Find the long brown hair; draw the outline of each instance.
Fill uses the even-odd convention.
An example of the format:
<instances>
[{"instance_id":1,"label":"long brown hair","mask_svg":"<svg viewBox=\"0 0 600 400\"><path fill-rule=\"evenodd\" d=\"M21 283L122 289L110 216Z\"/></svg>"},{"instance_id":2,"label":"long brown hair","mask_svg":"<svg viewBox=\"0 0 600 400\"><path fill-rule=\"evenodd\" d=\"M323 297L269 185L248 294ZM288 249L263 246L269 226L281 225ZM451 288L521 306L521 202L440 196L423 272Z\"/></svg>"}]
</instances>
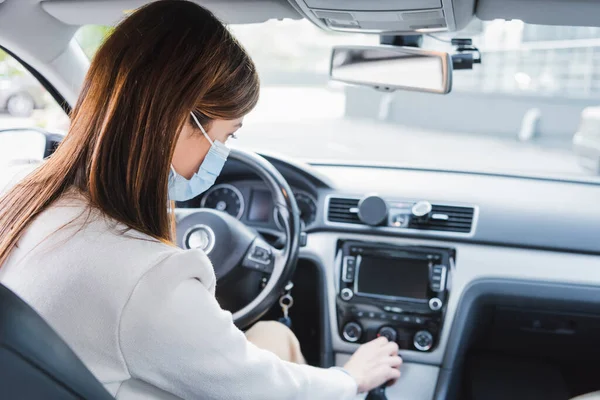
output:
<instances>
[{"instance_id":1,"label":"long brown hair","mask_svg":"<svg viewBox=\"0 0 600 400\"><path fill-rule=\"evenodd\" d=\"M258 101L259 81L254 64L241 46L213 14L200 6L184 0L164 0L151 3L137 10L118 25L94 56L72 115L69 132L55 153L39 168L0 199L0 266L4 263L31 221L71 188L76 188L88 199L90 206L133 229L165 242L171 241L171 229L168 208L168 173L178 135L193 109L205 117L203 124L213 119L237 119L248 113Z\"/></svg>"}]
</instances>

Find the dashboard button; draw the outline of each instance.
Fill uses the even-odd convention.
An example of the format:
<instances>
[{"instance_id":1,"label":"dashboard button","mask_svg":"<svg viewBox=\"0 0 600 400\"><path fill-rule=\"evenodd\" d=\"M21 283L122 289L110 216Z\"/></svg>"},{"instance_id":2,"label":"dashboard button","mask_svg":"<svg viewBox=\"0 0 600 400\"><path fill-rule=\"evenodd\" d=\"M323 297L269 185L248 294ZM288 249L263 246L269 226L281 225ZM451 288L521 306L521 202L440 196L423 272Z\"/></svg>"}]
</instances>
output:
<instances>
[{"instance_id":1,"label":"dashboard button","mask_svg":"<svg viewBox=\"0 0 600 400\"><path fill-rule=\"evenodd\" d=\"M349 301L353 296L354 295L351 289L347 288L345 288L341 290L340 295L341 299L345 301Z\"/></svg>"},{"instance_id":2,"label":"dashboard button","mask_svg":"<svg viewBox=\"0 0 600 400\"><path fill-rule=\"evenodd\" d=\"M264 245L257 244L255 243L249 252L247 256L243 259L242 265L247 268L262 272L268 273L272 273L274 266L272 254L270 250Z\"/></svg>"},{"instance_id":3,"label":"dashboard button","mask_svg":"<svg viewBox=\"0 0 600 400\"><path fill-rule=\"evenodd\" d=\"M356 260L354 257L350 256L345 256L343 260L342 275L342 281L349 283L353 282L355 273Z\"/></svg>"},{"instance_id":4,"label":"dashboard button","mask_svg":"<svg viewBox=\"0 0 600 400\"><path fill-rule=\"evenodd\" d=\"M307 234L306 232L302 232L300 233L299 242L299 246L302 247L306 247L307 243Z\"/></svg>"},{"instance_id":5,"label":"dashboard button","mask_svg":"<svg viewBox=\"0 0 600 400\"><path fill-rule=\"evenodd\" d=\"M271 265L267 265L263 263L247 258L243 261L242 265L246 268L257 271L267 273L272 273L273 271L273 266Z\"/></svg>"},{"instance_id":6,"label":"dashboard button","mask_svg":"<svg viewBox=\"0 0 600 400\"><path fill-rule=\"evenodd\" d=\"M349 267L346 272L345 275L344 280L349 283L353 281L354 279L354 269Z\"/></svg>"},{"instance_id":7,"label":"dashboard button","mask_svg":"<svg viewBox=\"0 0 600 400\"><path fill-rule=\"evenodd\" d=\"M350 322L345 324L342 331L342 335L345 340L352 343L357 342L360 338L362 334L362 327L358 323L354 322Z\"/></svg>"},{"instance_id":8,"label":"dashboard button","mask_svg":"<svg viewBox=\"0 0 600 400\"><path fill-rule=\"evenodd\" d=\"M431 349L433 345L433 337L431 333L427 331L423 330L416 333L413 340L413 344L416 349L420 351L427 351Z\"/></svg>"},{"instance_id":9,"label":"dashboard button","mask_svg":"<svg viewBox=\"0 0 600 400\"><path fill-rule=\"evenodd\" d=\"M388 306L384 307L384 310L389 312L398 313L402 313L404 310L402 308L398 307L393 307Z\"/></svg>"},{"instance_id":10,"label":"dashboard button","mask_svg":"<svg viewBox=\"0 0 600 400\"><path fill-rule=\"evenodd\" d=\"M377 337L381 337L381 336L385 337L391 342L395 342L397 337L397 333L395 329L391 327L387 326L385 326L380 328L377 334Z\"/></svg>"},{"instance_id":11,"label":"dashboard button","mask_svg":"<svg viewBox=\"0 0 600 400\"><path fill-rule=\"evenodd\" d=\"M433 298L429 300L429 306L431 310L436 311L440 310L441 309L443 304L441 300L438 298Z\"/></svg>"}]
</instances>

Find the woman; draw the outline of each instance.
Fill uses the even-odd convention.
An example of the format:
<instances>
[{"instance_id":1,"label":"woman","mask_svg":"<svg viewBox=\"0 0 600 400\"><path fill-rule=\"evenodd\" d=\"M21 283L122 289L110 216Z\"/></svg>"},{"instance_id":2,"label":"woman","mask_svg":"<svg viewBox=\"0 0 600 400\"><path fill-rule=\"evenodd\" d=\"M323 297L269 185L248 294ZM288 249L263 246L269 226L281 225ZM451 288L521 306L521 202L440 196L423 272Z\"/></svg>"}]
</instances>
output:
<instances>
[{"instance_id":1,"label":"woman","mask_svg":"<svg viewBox=\"0 0 600 400\"><path fill-rule=\"evenodd\" d=\"M292 363L254 345L234 326L230 313L222 310L214 298L215 276L209 260L200 250L183 251L171 243L173 226L167 205L169 200L183 200L200 194L214 182L229 152L225 144L257 101L260 84L252 61L226 29L210 12L192 3L172 0L155 2L135 12L118 26L94 57L72 116L72 125L63 143L49 160L0 199L0 281L30 303L66 341L112 394L120 399L139 398L266 399L345 399L399 377L397 346L382 338L362 346L343 369L323 369Z\"/></svg>"}]
</instances>

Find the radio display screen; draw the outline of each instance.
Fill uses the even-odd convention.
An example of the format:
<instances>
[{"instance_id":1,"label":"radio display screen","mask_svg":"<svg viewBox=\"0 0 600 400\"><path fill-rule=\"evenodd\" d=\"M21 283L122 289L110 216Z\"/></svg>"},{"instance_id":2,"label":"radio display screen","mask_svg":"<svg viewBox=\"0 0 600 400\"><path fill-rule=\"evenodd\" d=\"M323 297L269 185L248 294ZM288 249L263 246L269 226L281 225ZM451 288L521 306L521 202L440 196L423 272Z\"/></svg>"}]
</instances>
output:
<instances>
[{"instance_id":1,"label":"radio display screen","mask_svg":"<svg viewBox=\"0 0 600 400\"><path fill-rule=\"evenodd\" d=\"M428 296L429 275L428 260L404 258L388 258L366 255L362 259L360 263L357 280L357 292L362 294L412 298L427 300Z\"/></svg>"}]
</instances>

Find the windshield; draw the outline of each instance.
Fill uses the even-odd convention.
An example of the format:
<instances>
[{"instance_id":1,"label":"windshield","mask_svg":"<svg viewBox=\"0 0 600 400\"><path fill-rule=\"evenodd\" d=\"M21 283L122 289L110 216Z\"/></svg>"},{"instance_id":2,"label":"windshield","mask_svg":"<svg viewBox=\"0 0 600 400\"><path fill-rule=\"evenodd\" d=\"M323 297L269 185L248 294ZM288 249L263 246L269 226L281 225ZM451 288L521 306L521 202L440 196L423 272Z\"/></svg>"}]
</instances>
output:
<instances>
[{"instance_id":1,"label":"windshield","mask_svg":"<svg viewBox=\"0 0 600 400\"><path fill-rule=\"evenodd\" d=\"M600 115L594 108L600 101L600 28L536 26L516 21L473 22L462 33L424 38L422 48L452 52L449 37L469 37L482 52L482 63L471 70L454 71L452 93L444 95L400 91L389 93L327 81L331 46L353 44L374 45L379 43L379 36L324 32L305 20L283 20L248 25L230 26L231 31L246 48L256 63L262 83L259 105L247 116L235 146L312 161L360 164L377 164L551 177L594 178L600 167ZM96 26L85 26L76 35L88 55L92 55L109 28Z\"/></svg>"}]
</instances>

